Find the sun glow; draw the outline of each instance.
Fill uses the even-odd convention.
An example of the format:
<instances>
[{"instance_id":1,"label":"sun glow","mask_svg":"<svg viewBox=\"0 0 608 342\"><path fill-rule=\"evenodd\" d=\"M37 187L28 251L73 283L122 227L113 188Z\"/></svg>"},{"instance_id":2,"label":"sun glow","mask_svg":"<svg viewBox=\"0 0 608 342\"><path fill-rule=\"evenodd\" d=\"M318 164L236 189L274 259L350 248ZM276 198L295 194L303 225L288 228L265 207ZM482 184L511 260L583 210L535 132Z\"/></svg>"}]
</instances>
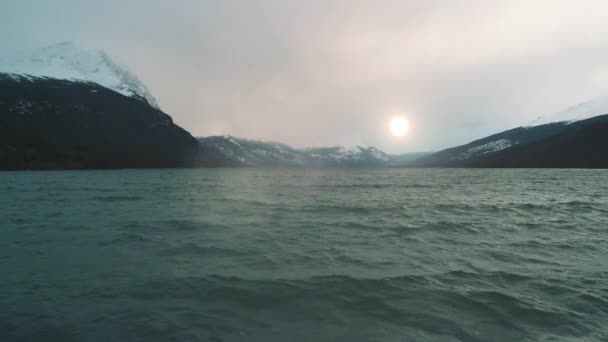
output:
<instances>
[{"instance_id":1,"label":"sun glow","mask_svg":"<svg viewBox=\"0 0 608 342\"><path fill-rule=\"evenodd\" d=\"M408 133L409 129L409 122L406 118L401 116L398 116L391 119L389 125L389 130L391 134L392 135L396 137L402 137L406 135Z\"/></svg>"}]
</instances>

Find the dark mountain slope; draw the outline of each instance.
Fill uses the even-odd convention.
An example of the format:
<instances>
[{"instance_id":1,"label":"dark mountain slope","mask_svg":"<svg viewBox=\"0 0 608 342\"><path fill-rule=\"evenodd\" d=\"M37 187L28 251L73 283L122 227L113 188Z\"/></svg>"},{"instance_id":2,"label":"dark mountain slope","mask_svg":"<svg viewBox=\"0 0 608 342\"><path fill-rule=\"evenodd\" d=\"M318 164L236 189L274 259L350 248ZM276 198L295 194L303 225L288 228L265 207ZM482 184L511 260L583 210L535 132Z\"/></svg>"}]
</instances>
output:
<instances>
[{"instance_id":1,"label":"dark mountain slope","mask_svg":"<svg viewBox=\"0 0 608 342\"><path fill-rule=\"evenodd\" d=\"M562 134L522 146L517 146L490 156L469 162L464 166L473 167L514 168L608 168L608 121L575 126Z\"/></svg>"},{"instance_id":2,"label":"dark mountain slope","mask_svg":"<svg viewBox=\"0 0 608 342\"><path fill-rule=\"evenodd\" d=\"M521 127L490 136L465 145L441 151L407 164L410 167L468 167L529 168L595 168L608 166L608 153L604 153L608 136L608 115L601 115L589 119L572 122L560 122L531 127Z\"/></svg>"},{"instance_id":3,"label":"dark mountain slope","mask_svg":"<svg viewBox=\"0 0 608 342\"><path fill-rule=\"evenodd\" d=\"M94 83L34 77L0 73L0 169L63 169L118 168L184 167L191 166L198 150L198 143L189 133L174 124L170 116L134 97L128 97Z\"/></svg>"},{"instance_id":4,"label":"dark mountain slope","mask_svg":"<svg viewBox=\"0 0 608 342\"><path fill-rule=\"evenodd\" d=\"M524 145L550 137L564 132L568 128L566 124L562 123L553 123L540 126L532 127L520 127L486 137L461 146L450 148L440 151L419 159L410 164L414 166L420 166L431 167L435 166L446 167L462 167L469 161L507 149L511 148L518 145Z\"/></svg>"}]
</instances>

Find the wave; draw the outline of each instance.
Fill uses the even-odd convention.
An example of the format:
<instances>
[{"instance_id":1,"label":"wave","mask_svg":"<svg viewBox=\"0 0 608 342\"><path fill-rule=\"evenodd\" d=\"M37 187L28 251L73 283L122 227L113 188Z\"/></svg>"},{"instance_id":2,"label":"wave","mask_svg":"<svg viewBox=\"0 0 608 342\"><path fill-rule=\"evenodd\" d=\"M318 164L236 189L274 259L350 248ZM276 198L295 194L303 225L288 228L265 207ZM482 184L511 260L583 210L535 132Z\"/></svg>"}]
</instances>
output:
<instances>
[{"instance_id":1,"label":"wave","mask_svg":"<svg viewBox=\"0 0 608 342\"><path fill-rule=\"evenodd\" d=\"M2 201L7 206L0 216L0 224L5 233L0 241L0 255L6 276L0 278L0 316L0 341L44 340L44 331L57 340L102 341L348 341L608 341L608 274L606 270L608 207L602 193L606 189L604 173L575 175L579 172L529 171L535 175L523 178L519 171L426 170L404 174L401 170L353 171L348 173L319 171L313 176L302 170L240 170L237 178L220 170L133 170L116 177L100 171L99 182L91 182L88 171L65 174L33 173L20 183L11 182ZM69 331L64 339L52 330L53 326ZM555 184L532 184L537 178ZM241 177L253 171L260 177Z\"/></svg>"},{"instance_id":2,"label":"wave","mask_svg":"<svg viewBox=\"0 0 608 342\"><path fill-rule=\"evenodd\" d=\"M142 200L142 197L138 196L118 195L110 195L106 196L97 196L92 198L95 200L107 202L114 202L133 201L137 201Z\"/></svg>"},{"instance_id":3,"label":"wave","mask_svg":"<svg viewBox=\"0 0 608 342\"><path fill-rule=\"evenodd\" d=\"M217 305L237 311L254 312L271 308L277 312L292 312L295 307L312 303L343 317L363 316L367 322L379 321L397 326L405 325L428 332L438 331L446 333L450 332L468 340L477 335L465 323L468 319L477 320L481 317L488 324L511 333L519 331L523 337L529 329L540 330L552 329L556 330L565 325L579 332L589 332L585 315L572 313L570 308L534 296L534 283L530 284L531 293L518 292L508 289L482 289L472 290L466 287L466 280L472 278L481 283L499 279L511 284L537 280L529 277L504 273L477 274L462 272L447 272L442 274L380 278L357 278L345 275L321 276L299 279L247 279L231 276L211 275L203 277L187 277L171 280L147 282L131 289L128 295L133 298L143 300L169 298L186 300L211 306ZM443 286L444 280L453 283L458 280L462 286ZM563 288L572 295L581 295L570 288ZM227 318L232 312L226 312Z\"/></svg>"},{"instance_id":4,"label":"wave","mask_svg":"<svg viewBox=\"0 0 608 342\"><path fill-rule=\"evenodd\" d=\"M247 256L251 254L247 251L236 249L225 248L214 246L202 246L198 244L190 242L190 243L181 244L181 245L163 249L158 251L158 255L163 256L177 256L184 255L193 256L191 255L200 256L220 256L224 257L239 256Z\"/></svg>"}]
</instances>

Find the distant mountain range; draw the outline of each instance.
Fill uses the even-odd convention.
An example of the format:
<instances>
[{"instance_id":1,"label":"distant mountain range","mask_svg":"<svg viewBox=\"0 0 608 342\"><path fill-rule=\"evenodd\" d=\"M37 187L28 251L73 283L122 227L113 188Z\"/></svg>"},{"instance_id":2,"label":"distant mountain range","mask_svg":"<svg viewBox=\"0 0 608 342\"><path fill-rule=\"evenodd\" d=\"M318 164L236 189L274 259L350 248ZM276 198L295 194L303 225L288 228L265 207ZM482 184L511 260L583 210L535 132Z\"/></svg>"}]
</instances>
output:
<instances>
[{"instance_id":1,"label":"distant mountain range","mask_svg":"<svg viewBox=\"0 0 608 342\"><path fill-rule=\"evenodd\" d=\"M378 149L373 147L356 146L352 147L329 147L296 149L285 144L237 138L230 136L213 136L198 139L201 147L200 158L206 165L254 167L309 167L313 168L328 167L379 167L400 166L403 162L413 160L429 154L427 153L415 153L400 155L389 155Z\"/></svg>"},{"instance_id":2,"label":"distant mountain range","mask_svg":"<svg viewBox=\"0 0 608 342\"><path fill-rule=\"evenodd\" d=\"M373 147L330 147L297 149L281 143L256 141L228 136L196 137L174 124L170 116L161 111L155 99L145 85L135 76L116 64L102 51L81 50L72 43L61 43L49 47L0 58L0 170L171 167L463 167L553 167L608 168L608 115L597 115L608 112L608 101L596 100L574 106L560 113L558 122L539 124L552 120L542 117L530 124L474 141L468 144L433 153L418 153L391 155Z\"/></svg>"}]
</instances>

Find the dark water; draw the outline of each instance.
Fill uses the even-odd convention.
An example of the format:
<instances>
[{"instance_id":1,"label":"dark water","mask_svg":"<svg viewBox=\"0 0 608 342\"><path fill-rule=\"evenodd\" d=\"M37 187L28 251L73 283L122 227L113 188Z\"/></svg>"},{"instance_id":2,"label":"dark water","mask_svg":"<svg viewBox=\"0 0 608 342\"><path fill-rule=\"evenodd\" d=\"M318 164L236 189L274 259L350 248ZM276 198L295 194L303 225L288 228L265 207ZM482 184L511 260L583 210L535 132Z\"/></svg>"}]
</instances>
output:
<instances>
[{"instance_id":1,"label":"dark water","mask_svg":"<svg viewBox=\"0 0 608 342\"><path fill-rule=\"evenodd\" d=\"M452 170L161 170L125 171L0 173L0 341L484 341L608 341L608 171Z\"/></svg>"}]
</instances>

